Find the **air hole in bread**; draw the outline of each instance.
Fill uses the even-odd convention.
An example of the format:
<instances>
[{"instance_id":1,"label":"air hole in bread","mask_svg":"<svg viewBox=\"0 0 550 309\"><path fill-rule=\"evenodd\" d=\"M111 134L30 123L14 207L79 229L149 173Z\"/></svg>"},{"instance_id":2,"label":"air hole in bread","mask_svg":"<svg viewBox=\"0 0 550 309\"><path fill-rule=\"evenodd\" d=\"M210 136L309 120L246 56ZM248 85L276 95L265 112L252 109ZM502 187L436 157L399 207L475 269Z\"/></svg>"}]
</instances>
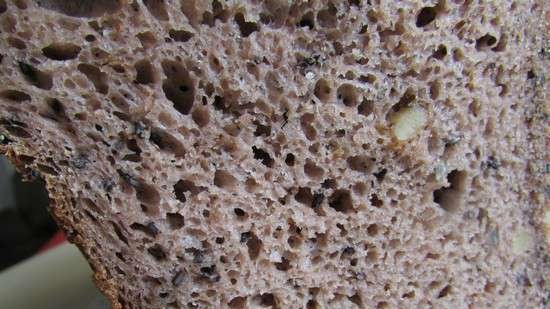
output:
<instances>
[{"instance_id":1,"label":"air hole in bread","mask_svg":"<svg viewBox=\"0 0 550 309\"><path fill-rule=\"evenodd\" d=\"M281 260L281 262L275 262L274 264L277 270L282 271L288 271L291 267L290 262L286 257L282 257Z\"/></svg>"},{"instance_id":2,"label":"air hole in bread","mask_svg":"<svg viewBox=\"0 0 550 309\"><path fill-rule=\"evenodd\" d=\"M11 15L7 15L1 19L0 22L2 29L7 33L15 33L17 29L17 20Z\"/></svg>"},{"instance_id":3,"label":"air hole in bread","mask_svg":"<svg viewBox=\"0 0 550 309\"><path fill-rule=\"evenodd\" d=\"M157 74L155 69L152 63L147 59L142 59L135 63L136 77L135 81L139 84L152 84L156 82L157 78Z\"/></svg>"},{"instance_id":4,"label":"air hole in bread","mask_svg":"<svg viewBox=\"0 0 550 309\"><path fill-rule=\"evenodd\" d=\"M251 232L246 243L249 257L252 260L256 260L260 254L261 250L262 250L263 244L261 240L253 233Z\"/></svg>"},{"instance_id":5,"label":"air hole in bread","mask_svg":"<svg viewBox=\"0 0 550 309\"><path fill-rule=\"evenodd\" d=\"M360 295L357 293L347 298L351 301L351 302L358 306L358 308L363 308L365 307L362 300Z\"/></svg>"},{"instance_id":6,"label":"air hole in bread","mask_svg":"<svg viewBox=\"0 0 550 309\"><path fill-rule=\"evenodd\" d=\"M310 29L314 29L315 25L314 16L313 12L308 12L304 14L298 23L297 26L302 28L307 27Z\"/></svg>"},{"instance_id":7,"label":"air hole in bread","mask_svg":"<svg viewBox=\"0 0 550 309\"><path fill-rule=\"evenodd\" d=\"M455 62L459 62L463 60L464 59L464 55L463 51L459 48L455 48L453 51L453 59Z\"/></svg>"},{"instance_id":8,"label":"air hole in bread","mask_svg":"<svg viewBox=\"0 0 550 309\"><path fill-rule=\"evenodd\" d=\"M252 146L253 156L254 154L254 159L261 161L262 164L270 168L272 168L274 164L274 159L272 159L268 152L262 149L255 146Z\"/></svg>"},{"instance_id":9,"label":"air hole in bread","mask_svg":"<svg viewBox=\"0 0 550 309\"><path fill-rule=\"evenodd\" d=\"M373 264L378 261L378 252L375 247L370 247L369 249L368 247L367 253L365 257L367 264Z\"/></svg>"},{"instance_id":10,"label":"air hole in bread","mask_svg":"<svg viewBox=\"0 0 550 309\"><path fill-rule=\"evenodd\" d=\"M77 67L79 71L85 75L92 83L97 91L103 94L107 94L109 89L108 82L107 74L103 72L97 67L93 65L85 63L81 63Z\"/></svg>"},{"instance_id":11,"label":"air hole in bread","mask_svg":"<svg viewBox=\"0 0 550 309\"><path fill-rule=\"evenodd\" d=\"M335 210L339 212L347 213L353 210L353 201L349 190L343 189L337 189L330 195L329 200L329 206Z\"/></svg>"},{"instance_id":12,"label":"air hole in bread","mask_svg":"<svg viewBox=\"0 0 550 309\"><path fill-rule=\"evenodd\" d=\"M202 18L202 23L211 27L215 27L215 21L220 19L220 22L225 23L230 15L228 10L224 9L223 4L216 0L212 0L212 6L211 11L204 11ZM189 15L196 15L191 12L191 8L187 8L184 10L184 14ZM193 16L188 16L188 19L193 18Z\"/></svg>"},{"instance_id":13,"label":"air hole in bread","mask_svg":"<svg viewBox=\"0 0 550 309\"><path fill-rule=\"evenodd\" d=\"M447 211L456 211L460 206L462 202L462 196L466 189L467 173L464 171L454 170L448 174L447 177L448 186L441 188L433 192L433 201L438 204L442 208Z\"/></svg>"},{"instance_id":14,"label":"air hole in bread","mask_svg":"<svg viewBox=\"0 0 550 309\"><path fill-rule=\"evenodd\" d=\"M195 91L195 86L193 80L188 72L183 65L179 62L171 60L163 60L161 63L166 78L163 82L162 88L168 100L172 101L176 110L185 115L189 114L194 103Z\"/></svg>"},{"instance_id":15,"label":"air hole in bread","mask_svg":"<svg viewBox=\"0 0 550 309\"><path fill-rule=\"evenodd\" d=\"M245 21L245 18L243 14L239 12L239 13L235 14L235 15L234 19L238 26L242 36L247 37L256 31L259 31L259 27L257 23Z\"/></svg>"},{"instance_id":16,"label":"air hole in bread","mask_svg":"<svg viewBox=\"0 0 550 309\"><path fill-rule=\"evenodd\" d=\"M157 42L157 40L155 36L152 32L148 31L144 32L142 32L137 34L136 36L139 40L143 48L147 49L153 47Z\"/></svg>"},{"instance_id":17,"label":"air hole in bread","mask_svg":"<svg viewBox=\"0 0 550 309\"><path fill-rule=\"evenodd\" d=\"M153 238L155 238L160 232L159 230L154 223L155 222L150 222L146 224L143 224L135 222L130 225L131 229L139 231Z\"/></svg>"},{"instance_id":18,"label":"air hole in bread","mask_svg":"<svg viewBox=\"0 0 550 309\"><path fill-rule=\"evenodd\" d=\"M416 19L416 26L420 28L420 27L424 27L428 25L434 21L437 15L437 12L435 7L423 7L419 12Z\"/></svg>"},{"instance_id":19,"label":"air hole in bread","mask_svg":"<svg viewBox=\"0 0 550 309\"><path fill-rule=\"evenodd\" d=\"M126 236L123 233L119 225L113 222L111 222L111 224L116 235L121 241L127 245L128 245L128 240Z\"/></svg>"},{"instance_id":20,"label":"air hole in bread","mask_svg":"<svg viewBox=\"0 0 550 309\"><path fill-rule=\"evenodd\" d=\"M8 89L0 92L0 98L10 101L16 102L19 103L25 101L30 101L31 99L30 95L18 90Z\"/></svg>"},{"instance_id":21,"label":"air hole in bread","mask_svg":"<svg viewBox=\"0 0 550 309\"><path fill-rule=\"evenodd\" d=\"M103 212L101 209L95 202L88 198L83 198L82 200L83 206L91 210L95 213L99 214L103 214Z\"/></svg>"},{"instance_id":22,"label":"air hole in bread","mask_svg":"<svg viewBox=\"0 0 550 309\"><path fill-rule=\"evenodd\" d=\"M115 93L110 96L110 98L111 102L120 110L127 113L129 110L129 105L125 98L121 95L117 93Z\"/></svg>"},{"instance_id":23,"label":"air hole in bread","mask_svg":"<svg viewBox=\"0 0 550 309\"><path fill-rule=\"evenodd\" d=\"M65 106L59 100L55 98L46 98L45 105L41 112L39 112L40 116L58 122L65 122L70 121L66 114L65 110Z\"/></svg>"},{"instance_id":24,"label":"air hole in bread","mask_svg":"<svg viewBox=\"0 0 550 309\"><path fill-rule=\"evenodd\" d=\"M312 160L306 158L306 162L304 166L304 173L310 178L314 180L321 180L324 174L324 169L316 165Z\"/></svg>"},{"instance_id":25,"label":"air hole in bread","mask_svg":"<svg viewBox=\"0 0 550 309\"><path fill-rule=\"evenodd\" d=\"M186 151L181 141L169 133L159 128L152 128L150 135L150 141L159 147L160 150L173 154L176 157L185 157Z\"/></svg>"},{"instance_id":26,"label":"air hole in bread","mask_svg":"<svg viewBox=\"0 0 550 309\"><path fill-rule=\"evenodd\" d=\"M433 100L437 99L439 96L440 95L442 86L440 81L439 80L435 80L429 83L429 88L430 98Z\"/></svg>"},{"instance_id":27,"label":"air hole in bread","mask_svg":"<svg viewBox=\"0 0 550 309\"><path fill-rule=\"evenodd\" d=\"M252 193L256 192L261 188L259 184L257 183L255 179L252 178L248 178L245 182L245 190L250 193Z\"/></svg>"},{"instance_id":28,"label":"air hole in bread","mask_svg":"<svg viewBox=\"0 0 550 309\"><path fill-rule=\"evenodd\" d=\"M236 186L237 182L237 179L228 172L224 170L216 170L213 182L215 186L226 189L232 189Z\"/></svg>"},{"instance_id":29,"label":"air hole in bread","mask_svg":"<svg viewBox=\"0 0 550 309\"><path fill-rule=\"evenodd\" d=\"M314 94L321 102L325 103L329 102L332 98L332 88L330 84L326 79L322 78L316 82L314 90Z\"/></svg>"},{"instance_id":30,"label":"air hole in bread","mask_svg":"<svg viewBox=\"0 0 550 309\"><path fill-rule=\"evenodd\" d=\"M285 158L285 163L289 166L294 166L295 162L295 155L291 153L288 153Z\"/></svg>"},{"instance_id":31,"label":"air hole in bread","mask_svg":"<svg viewBox=\"0 0 550 309\"><path fill-rule=\"evenodd\" d=\"M355 86L354 86L350 84L344 84L340 86L339 86L336 92L338 101L342 103L347 106L352 107L357 105L358 104L359 96L358 92Z\"/></svg>"},{"instance_id":32,"label":"air hole in bread","mask_svg":"<svg viewBox=\"0 0 550 309\"><path fill-rule=\"evenodd\" d=\"M31 134L26 131L22 126L12 120L2 119L0 119L0 125L2 125L9 133L15 137L27 138L31 138Z\"/></svg>"},{"instance_id":33,"label":"air hole in bread","mask_svg":"<svg viewBox=\"0 0 550 309\"><path fill-rule=\"evenodd\" d=\"M193 121L197 124L198 127L204 127L209 124L210 119L210 115L208 109L204 107L198 106L196 107L195 107L192 113L192 117Z\"/></svg>"},{"instance_id":34,"label":"air hole in bread","mask_svg":"<svg viewBox=\"0 0 550 309\"><path fill-rule=\"evenodd\" d=\"M259 298L259 302L262 307L270 307L275 308L277 305L277 298L271 293L265 293L257 296L255 297Z\"/></svg>"},{"instance_id":35,"label":"air hole in bread","mask_svg":"<svg viewBox=\"0 0 550 309\"><path fill-rule=\"evenodd\" d=\"M48 58L54 60L61 61L70 60L75 58L80 54L81 49L78 45L70 43L53 43L43 48L42 49L42 53Z\"/></svg>"},{"instance_id":36,"label":"air hole in bread","mask_svg":"<svg viewBox=\"0 0 550 309\"><path fill-rule=\"evenodd\" d=\"M247 297L234 297L228 304L229 308L236 309L246 309L247 307Z\"/></svg>"},{"instance_id":37,"label":"air hole in bread","mask_svg":"<svg viewBox=\"0 0 550 309\"><path fill-rule=\"evenodd\" d=\"M367 228L367 234L372 237L376 236L378 233L378 225L376 224L370 224Z\"/></svg>"},{"instance_id":38,"label":"air hole in bread","mask_svg":"<svg viewBox=\"0 0 550 309\"><path fill-rule=\"evenodd\" d=\"M368 75L363 75L359 76L358 80L363 83L367 83L372 84L375 82L376 82L376 76L372 74L366 74Z\"/></svg>"},{"instance_id":39,"label":"air hole in bread","mask_svg":"<svg viewBox=\"0 0 550 309\"><path fill-rule=\"evenodd\" d=\"M235 215L239 218L246 218L247 214L242 208L234 208L233 210Z\"/></svg>"},{"instance_id":40,"label":"air hole in bread","mask_svg":"<svg viewBox=\"0 0 550 309\"><path fill-rule=\"evenodd\" d=\"M158 20L162 21L166 21L169 19L169 15L168 15L165 2L162 0L143 0L143 3L146 7L149 12Z\"/></svg>"},{"instance_id":41,"label":"air hole in bread","mask_svg":"<svg viewBox=\"0 0 550 309\"><path fill-rule=\"evenodd\" d=\"M304 133L304 134L307 139L312 141L316 139L317 135L316 129L314 128L312 124L314 123L315 118L314 114L310 113L304 113L300 118L300 122L301 128Z\"/></svg>"},{"instance_id":42,"label":"air hole in bread","mask_svg":"<svg viewBox=\"0 0 550 309\"><path fill-rule=\"evenodd\" d=\"M336 27L337 23L337 17L336 19L337 10L335 6L330 2L325 8L317 12L317 21L320 26L324 28L332 28Z\"/></svg>"},{"instance_id":43,"label":"air hole in bread","mask_svg":"<svg viewBox=\"0 0 550 309\"><path fill-rule=\"evenodd\" d=\"M52 88L53 84L52 77L50 73L44 72L37 69L33 66L26 63L19 61L18 66L20 71L24 76L27 81L33 85L41 89L48 90Z\"/></svg>"},{"instance_id":44,"label":"air hole in bread","mask_svg":"<svg viewBox=\"0 0 550 309\"><path fill-rule=\"evenodd\" d=\"M259 15L260 21L262 24L267 25L273 24L273 18L269 13L265 12L261 12Z\"/></svg>"},{"instance_id":45,"label":"air hole in bread","mask_svg":"<svg viewBox=\"0 0 550 309\"><path fill-rule=\"evenodd\" d=\"M228 111L228 106L227 108L226 103L224 97L216 95L214 98L213 107L217 110L224 112L224 113Z\"/></svg>"},{"instance_id":46,"label":"air hole in bread","mask_svg":"<svg viewBox=\"0 0 550 309\"><path fill-rule=\"evenodd\" d=\"M370 199L370 204L373 206L378 208L383 206L383 201L380 199L379 198L377 194L373 193L372 192Z\"/></svg>"},{"instance_id":47,"label":"air hole in bread","mask_svg":"<svg viewBox=\"0 0 550 309\"><path fill-rule=\"evenodd\" d=\"M489 49L497 43L497 41L495 37L490 34L485 34L476 40L476 45L475 43L476 50L480 51L484 51Z\"/></svg>"},{"instance_id":48,"label":"air hole in bread","mask_svg":"<svg viewBox=\"0 0 550 309\"><path fill-rule=\"evenodd\" d=\"M356 183L355 183L353 187L352 186L353 192L357 195L362 196L366 194L368 188L366 184L363 182L358 182Z\"/></svg>"},{"instance_id":49,"label":"air hole in bread","mask_svg":"<svg viewBox=\"0 0 550 309\"><path fill-rule=\"evenodd\" d=\"M134 152L135 154L139 156L141 153L142 152L141 149L137 143L138 142L134 139L130 139L126 141L126 145L129 150Z\"/></svg>"},{"instance_id":50,"label":"air hole in bread","mask_svg":"<svg viewBox=\"0 0 550 309\"><path fill-rule=\"evenodd\" d=\"M448 296L451 291L452 291L452 288L449 284L442 289L440 291L437 296L437 298L442 298Z\"/></svg>"},{"instance_id":51,"label":"air hole in bread","mask_svg":"<svg viewBox=\"0 0 550 309\"><path fill-rule=\"evenodd\" d=\"M299 187L297 192L294 197L296 201L305 205L311 205L313 200L313 195L310 188L306 187Z\"/></svg>"},{"instance_id":52,"label":"air hole in bread","mask_svg":"<svg viewBox=\"0 0 550 309\"><path fill-rule=\"evenodd\" d=\"M186 202L186 198L185 193L186 191L190 191L189 183L187 181L183 180L179 180L173 187L176 199L181 202L184 203Z\"/></svg>"},{"instance_id":53,"label":"air hole in bread","mask_svg":"<svg viewBox=\"0 0 550 309\"><path fill-rule=\"evenodd\" d=\"M126 258L125 258L123 253L121 252L116 252L115 255L117 258L124 262L126 262Z\"/></svg>"},{"instance_id":54,"label":"air hole in bread","mask_svg":"<svg viewBox=\"0 0 550 309\"><path fill-rule=\"evenodd\" d=\"M364 155L357 155L355 156L350 157L346 160L350 169L363 173L371 173L374 167L375 161L373 158L370 158Z\"/></svg>"},{"instance_id":55,"label":"air hole in bread","mask_svg":"<svg viewBox=\"0 0 550 309\"><path fill-rule=\"evenodd\" d=\"M413 289L412 291L405 293L402 295L402 298L409 298L414 299L415 297L415 292Z\"/></svg>"},{"instance_id":56,"label":"air hole in bread","mask_svg":"<svg viewBox=\"0 0 550 309\"><path fill-rule=\"evenodd\" d=\"M120 119L124 121L129 122L131 121L131 117L126 113L118 111L112 111L113 115Z\"/></svg>"},{"instance_id":57,"label":"air hole in bread","mask_svg":"<svg viewBox=\"0 0 550 309\"><path fill-rule=\"evenodd\" d=\"M177 213L167 213L166 216L166 218L170 228L173 230L181 229L183 226L184 228L185 222L184 218L181 214Z\"/></svg>"},{"instance_id":58,"label":"air hole in bread","mask_svg":"<svg viewBox=\"0 0 550 309\"><path fill-rule=\"evenodd\" d=\"M38 170L44 174L56 176L58 175L58 172L56 170L56 168L48 165L42 164L37 164L36 166Z\"/></svg>"},{"instance_id":59,"label":"air hole in bread","mask_svg":"<svg viewBox=\"0 0 550 309\"><path fill-rule=\"evenodd\" d=\"M93 42L97 39L96 38L94 35L90 34L87 35L83 38L88 42Z\"/></svg>"},{"instance_id":60,"label":"air hole in bread","mask_svg":"<svg viewBox=\"0 0 550 309\"><path fill-rule=\"evenodd\" d=\"M388 114L387 118L388 120L391 116L391 115L398 112L402 109L407 107L416 99L416 95L414 90L411 88L407 88L400 98L398 102L392 106L391 110Z\"/></svg>"},{"instance_id":61,"label":"air hole in bread","mask_svg":"<svg viewBox=\"0 0 550 309\"><path fill-rule=\"evenodd\" d=\"M159 204L160 200L160 195L155 186L151 185L141 182L135 187L136 191L136 196L139 201L148 206L154 206Z\"/></svg>"},{"instance_id":62,"label":"air hole in bread","mask_svg":"<svg viewBox=\"0 0 550 309\"><path fill-rule=\"evenodd\" d=\"M81 0L76 2L68 0L36 0L36 3L41 7L66 15L74 17L97 17L106 14L114 14L121 6L120 0Z\"/></svg>"},{"instance_id":63,"label":"air hole in bread","mask_svg":"<svg viewBox=\"0 0 550 309\"><path fill-rule=\"evenodd\" d=\"M296 249L300 248L300 247L302 244L302 238L297 236L289 236L287 240L287 242L291 248Z\"/></svg>"},{"instance_id":64,"label":"air hole in bread","mask_svg":"<svg viewBox=\"0 0 550 309\"><path fill-rule=\"evenodd\" d=\"M269 137L271 134L271 126L262 124L258 121L255 121L253 122L256 127L256 129L254 133L255 136L262 136Z\"/></svg>"},{"instance_id":65,"label":"air hole in bread","mask_svg":"<svg viewBox=\"0 0 550 309\"><path fill-rule=\"evenodd\" d=\"M445 45L441 44L437 47L437 49L432 53L432 57L439 60L445 59L444 58L447 54L447 49Z\"/></svg>"},{"instance_id":66,"label":"air hole in bread","mask_svg":"<svg viewBox=\"0 0 550 309\"><path fill-rule=\"evenodd\" d=\"M201 275L201 279L204 279L210 282L217 282L220 280L220 276L216 268L216 265L210 265L212 266L201 267L200 269Z\"/></svg>"},{"instance_id":67,"label":"air hole in bread","mask_svg":"<svg viewBox=\"0 0 550 309\"><path fill-rule=\"evenodd\" d=\"M193 181L189 180L185 180L183 179L178 181L174 187L174 191L177 192L188 192L193 195L199 194L202 191L206 189L195 185ZM181 199L185 200L184 198Z\"/></svg>"},{"instance_id":68,"label":"air hole in bread","mask_svg":"<svg viewBox=\"0 0 550 309\"><path fill-rule=\"evenodd\" d=\"M309 300L306 305L306 309L319 309L320 307L320 306L316 300Z\"/></svg>"},{"instance_id":69,"label":"air hole in bread","mask_svg":"<svg viewBox=\"0 0 550 309\"><path fill-rule=\"evenodd\" d=\"M60 18L57 22L59 26L63 29L71 31L71 32L76 30L83 24L79 21L74 19L64 18Z\"/></svg>"},{"instance_id":70,"label":"air hole in bread","mask_svg":"<svg viewBox=\"0 0 550 309\"><path fill-rule=\"evenodd\" d=\"M482 108L482 106L478 100L474 99L469 105L468 110L474 117L478 117L480 115Z\"/></svg>"},{"instance_id":71,"label":"air hole in bread","mask_svg":"<svg viewBox=\"0 0 550 309\"><path fill-rule=\"evenodd\" d=\"M340 56L344 54L344 47L341 42L337 41L335 41L331 44L333 45L334 53L336 56Z\"/></svg>"},{"instance_id":72,"label":"air hole in bread","mask_svg":"<svg viewBox=\"0 0 550 309\"><path fill-rule=\"evenodd\" d=\"M163 248L158 244L154 244L154 245L148 248L147 251L155 260L160 261L166 260L167 256Z\"/></svg>"},{"instance_id":73,"label":"air hole in bread","mask_svg":"<svg viewBox=\"0 0 550 309\"><path fill-rule=\"evenodd\" d=\"M186 42L190 40L194 35L193 33L185 30L181 30L171 29L169 31L169 37L173 39L176 42Z\"/></svg>"},{"instance_id":74,"label":"air hole in bread","mask_svg":"<svg viewBox=\"0 0 550 309\"><path fill-rule=\"evenodd\" d=\"M1 14L7 11L7 5L5 1L6 0L0 0L0 14Z\"/></svg>"},{"instance_id":75,"label":"air hole in bread","mask_svg":"<svg viewBox=\"0 0 550 309\"><path fill-rule=\"evenodd\" d=\"M363 99L361 103L357 106L357 110L358 114L362 115L367 117L368 116L373 113L374 109L374 101L366 99Z\"/></svg>"}]
</instances>

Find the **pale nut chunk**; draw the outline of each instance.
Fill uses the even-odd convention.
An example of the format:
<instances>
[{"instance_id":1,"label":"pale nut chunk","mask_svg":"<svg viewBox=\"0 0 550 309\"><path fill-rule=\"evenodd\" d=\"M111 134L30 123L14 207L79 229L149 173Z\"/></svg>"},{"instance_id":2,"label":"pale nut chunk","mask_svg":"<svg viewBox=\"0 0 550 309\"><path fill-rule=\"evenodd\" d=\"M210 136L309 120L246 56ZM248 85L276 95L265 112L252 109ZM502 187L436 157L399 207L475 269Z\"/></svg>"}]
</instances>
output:
<instances>
[{"instance_id":1,"label":"pale nut chunk","mask_svg":"<svg viewBox=\"0 0 550 309\"><path fill-rule=\"evenodd\" d=\"M527 231L523 229L517 230L512 241L512 252L516 255L520 255L525 253L531 249L532 249L534 245L534 241L532 235Z\"/></svg>"},{"instance_id":2,"label":"pale nut chunk","mask_svg":"<svg viewBox=\"0 0 550 309\"><path fill-rule=\"evenodd\" d=\"M424 127L427 121L427 117L426 112L423 108L416 106L406 107L401 109L392 116L390 120L392 124L392 132L395 138L400 141L405 141L411 138L417 134L420 129Z\"/></svg>"}]
</instances>

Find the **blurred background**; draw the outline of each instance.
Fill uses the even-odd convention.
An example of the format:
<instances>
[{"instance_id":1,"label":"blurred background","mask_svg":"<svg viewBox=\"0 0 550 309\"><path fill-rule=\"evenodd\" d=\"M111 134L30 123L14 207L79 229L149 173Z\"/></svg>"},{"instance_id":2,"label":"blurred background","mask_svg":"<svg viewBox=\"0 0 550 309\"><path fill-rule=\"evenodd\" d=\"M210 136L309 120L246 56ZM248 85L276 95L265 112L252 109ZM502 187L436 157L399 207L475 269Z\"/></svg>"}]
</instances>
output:
<instances>
[{"instance_id":1,"label":"blurred background","mask_svg":"<svg viewBox=\"0 0 550 309\"><path fill-rule=\"evenodd\" d=\"M23 182L20 176L6 158L0 155L0 253L0 271L9 267L35 254L42 249L57 231L57 226L47 211L48 197L44 183L38 178L31 182Z\"/></svg>"}]
</instances>

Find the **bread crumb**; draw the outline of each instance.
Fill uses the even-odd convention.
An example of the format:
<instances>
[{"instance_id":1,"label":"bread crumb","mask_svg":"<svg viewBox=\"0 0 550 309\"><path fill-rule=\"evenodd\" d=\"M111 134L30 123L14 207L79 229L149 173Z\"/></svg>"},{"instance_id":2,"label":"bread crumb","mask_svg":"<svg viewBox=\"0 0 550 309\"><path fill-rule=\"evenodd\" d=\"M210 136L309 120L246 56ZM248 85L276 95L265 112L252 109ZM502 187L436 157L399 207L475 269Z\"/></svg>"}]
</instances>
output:
<instances>
[{"instance_id":1,"label":"bread crumb","mask_svg":"<svg viewBox=\"0 0 550 309\"><path fill-rule=\"evenodd\" d=\"M392 130L393 135L400 141L405 141L413 137L426 123L427 119L425 110L423 108L416 106L411 107L406 107L402 109L397 112L391 117L391 121L393 125Z\"/></svg>"}]
</instances>

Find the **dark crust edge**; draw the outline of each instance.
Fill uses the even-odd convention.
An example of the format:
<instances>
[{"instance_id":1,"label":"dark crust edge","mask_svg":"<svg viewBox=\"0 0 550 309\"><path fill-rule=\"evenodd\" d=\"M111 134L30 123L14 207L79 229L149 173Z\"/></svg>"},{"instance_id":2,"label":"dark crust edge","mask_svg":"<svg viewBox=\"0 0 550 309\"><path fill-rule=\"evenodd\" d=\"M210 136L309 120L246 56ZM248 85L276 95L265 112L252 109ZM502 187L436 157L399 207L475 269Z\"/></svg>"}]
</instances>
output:
<instances>
[{"instance_id":1,"label":"dark crust edge","mask_svg":"<svg viewBox=\"0 0 550 309\"><path fill-rule=\"evenodd\" d=\"M48 210L60 229L64 232L68 241L76 246L86 259L93 272L93 280L98 289L109 301L112 309L124 309L123 305L119 300L118 294L119 289L116 283L111 277L97 257L93 257L87 252L92 248L92 244L84 239L79 233L80 225L73 222L67 212L69 212L73 203L66 197L59 193L50 189L59 185L54 176L47 175L42 179L45 181L50 200ZM8 145L4 146L0 145L0 155L5 155L15 168L24 178L31 179L31 172L19 158L15 150Z\"/></svg>"}]
</instances>

